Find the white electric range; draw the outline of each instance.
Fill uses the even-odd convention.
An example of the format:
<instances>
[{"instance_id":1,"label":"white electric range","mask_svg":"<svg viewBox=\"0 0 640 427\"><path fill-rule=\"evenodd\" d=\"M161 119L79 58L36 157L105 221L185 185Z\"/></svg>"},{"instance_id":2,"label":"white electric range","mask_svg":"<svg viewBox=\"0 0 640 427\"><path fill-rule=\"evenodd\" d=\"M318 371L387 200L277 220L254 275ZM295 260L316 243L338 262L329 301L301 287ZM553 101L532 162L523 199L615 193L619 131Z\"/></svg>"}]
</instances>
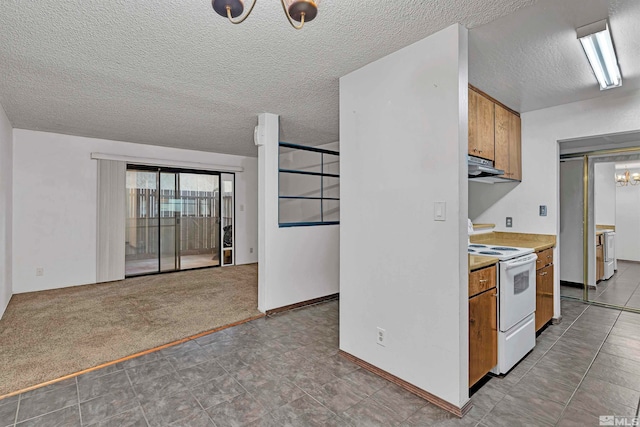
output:
<instances>
[{"instance_id":1,"label":"white electric range","mask_svg":"<svg viewBox=\"0 0 640 427\"><path fill-rule=\"evenodd\" d=\"M499 259L498 274L498 364L492 372L496 374L505 374L527 354L535 345L536 267L537 256L531 248L525 248L477 244L469 244L468 249L469 254L474 255L494 257Z\"/></svg>"}]
</instances>

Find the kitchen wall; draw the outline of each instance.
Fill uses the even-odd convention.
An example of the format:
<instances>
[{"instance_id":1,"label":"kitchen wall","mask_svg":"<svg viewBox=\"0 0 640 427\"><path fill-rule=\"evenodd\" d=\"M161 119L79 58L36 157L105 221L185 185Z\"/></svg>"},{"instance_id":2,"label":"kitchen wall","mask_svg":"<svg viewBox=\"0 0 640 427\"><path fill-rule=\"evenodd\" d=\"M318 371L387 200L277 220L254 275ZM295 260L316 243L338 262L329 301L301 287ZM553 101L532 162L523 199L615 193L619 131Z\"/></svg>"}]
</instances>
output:
<instances>
[{"instance_id":1,"label":"kitchen wall","mask_svg":"<svg viewBox=\"0 0 640 427\"><path fill-rule=\"evenodd\" d=\"M615 238L616 248L616 257L623 260L640 261L640 213L640 186L633 186L629 185L622 187L616 187L616 234ZM640 172L640 170L630 170L631 173ZM618 170L617 173L623 173L624 171Z\"/></svg>"},{"instance_id":2,"label":"kitchen wall","mask_svg":"<svg viewBox=\"0 0 640 427\"><path fill-rule=\"evenodd\" d=\"M615 173L615 163L610 162L608 163L597 163L594 165L595 169L594 176L594 184L595 224L612 225L616 225L616 184L614 179Z\"/></svg>"},{"instance_id":3,"label":"kitchen wall","mask_svg":"<svg viewBox=\"0 0 640 427\"><path fill-rule=\"evenodd\" d=\"M458 25L454 25L340 78L341 217L340 236L340 349L361 359L457 406L463 406L468 400L468 333L467 190L466 157L468 143L467 56L467 30ZM446 221L434 221L434 202L446 202ZM378 328L385 329L385 347L376 343Z\"/></svg>"},{"instance_id":4,"label":"kitchen wall","mask_svg":"<svg viewBox=\"0 0 640 427\"><path fill-rule=\"evenodd\" d=\"M640 90L624 92L612 91L603 97L558 106L529 112L522 114L522 160L523 182L515 186L496 184L482 188L474 186L476 193L470 204L485 194L496 202L485 209L475 218L477 222L497 224L496 231L507 231L549 234L559 234L559 154L558 141L575 138L640 130ZM555 316L560 315L558 262L556 257L555 279L556 283ZM545 218L538 215L538 206L543 204L548 205L548 214ZM504 225L505 216L513 216L513 228L507 229Z\"/></svg>"},{"instance_id":5,"label":"kitchen wall","mask_svg":"<svg viewBox=\"0 0 640 427\"><path fill-rule=\"evenodd\" d=\"M18 293L93 283L96 281L96 221L97 161L90 158L92 152L189 162L242 166L245 172L236 173L236 260L238 264L257 262L257 159L253 158L146 145L25 130L14 129L13 292ZM44 268L44 276L36 277L35 272L38 267Z\"/></svg>"},{"instance_id":6,"label":"kitchen wall","mask_svg":"<svg viewBox=\"0 0 640 427\"><path fill-rule=\"evenodd\" d=\"M13 132L12 127L1 105L0 106L0 318L3 315L12 295L12 195L13 147Z\"/></svg>"},{"instance_id":7,"label":"kitchen wall","mask_svg":"<svg viewBox=\"0 0 640 427\"><path fill-rule=\"evenodd\" d=\"M339 235L340 225L328 225L280 228L278 220L278 202L279 176L278 171L279 149L279 117L274 114L263 113L259 115L259 126L264 132L263 144L258 147L259 183L259 281L258 309L264 312L269 310L334 294L340 292L339 277L340 254L339 247Z\"/></svg>"}]
</instances>

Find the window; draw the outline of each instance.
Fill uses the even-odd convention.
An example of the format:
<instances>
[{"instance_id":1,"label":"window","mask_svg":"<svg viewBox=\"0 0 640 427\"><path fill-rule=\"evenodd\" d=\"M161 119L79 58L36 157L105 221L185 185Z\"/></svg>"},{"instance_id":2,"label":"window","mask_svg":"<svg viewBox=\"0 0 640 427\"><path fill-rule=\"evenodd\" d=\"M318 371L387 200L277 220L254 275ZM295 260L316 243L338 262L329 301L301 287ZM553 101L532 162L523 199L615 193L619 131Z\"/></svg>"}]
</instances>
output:
<instances>
[{"instance_id":1,"label":"window","mask_svg":"<svg viewBox=\"0 0 640 427\"><path fill-rule=\"evenodd\" d=\"M339 224L340 193L339 182L339 152L331 150L280 142L279 147L279 223L280 227L306 226Z\"/></svg>"}]
</instances>

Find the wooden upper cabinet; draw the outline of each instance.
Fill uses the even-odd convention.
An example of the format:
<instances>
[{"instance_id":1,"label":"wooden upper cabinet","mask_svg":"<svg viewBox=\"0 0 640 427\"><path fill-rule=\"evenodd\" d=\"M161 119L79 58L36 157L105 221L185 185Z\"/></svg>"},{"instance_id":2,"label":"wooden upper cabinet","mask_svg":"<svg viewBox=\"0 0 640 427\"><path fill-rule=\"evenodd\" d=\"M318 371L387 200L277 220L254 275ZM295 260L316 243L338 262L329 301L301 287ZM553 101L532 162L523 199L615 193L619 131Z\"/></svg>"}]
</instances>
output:
<instances>
[{"instance_id":1,"label":"wooden upper cabinet","mask_svg":"<svg viewBox=\"0 0 640 427\"><path fill-rule=\"evenodd\" d=\"M509 144L510 122L509 118L510 114L507 110L496 104L495 109L495 160L494 165L497 169L504 170L505 172L504 176L509 178L509 171L510 155Z\"/></svg>"},{"instance_id":2,"label":"wooden upper cabinet","mask_svg":"<svg viewBox=\"0 0 640 427\"><path fill-rule=\"evenodd\" d=\"M522 169L521 134L521 118L515 114L511 114L510 121L510 171L512 174L511 178L520 181L522 180Z\"/></svg>"},{"instance_id":3,"label":"wooden upper cabinet","mask_svg":"<svg viewBox=\"0 0 640 427\"><path fill-rule=\"evenodd\" d=\"M494 161L494 103L488 99L471 89L469 89L469 108L468 123L469 127L468 146L468 154L474 156L483 158Z\"/></svg>"},{"instance_id":4,"label":"wooden upper cabinet","mask_svg":"<svg viewBox=\"0 0 640 427\"><path fill-rule=\"evenodd\" d=\"M518 181L522 179L521 166L521 122L520 117L500 105L495 104L495 167L505 171L504 177Z\"/></svg>"}]
</instances>

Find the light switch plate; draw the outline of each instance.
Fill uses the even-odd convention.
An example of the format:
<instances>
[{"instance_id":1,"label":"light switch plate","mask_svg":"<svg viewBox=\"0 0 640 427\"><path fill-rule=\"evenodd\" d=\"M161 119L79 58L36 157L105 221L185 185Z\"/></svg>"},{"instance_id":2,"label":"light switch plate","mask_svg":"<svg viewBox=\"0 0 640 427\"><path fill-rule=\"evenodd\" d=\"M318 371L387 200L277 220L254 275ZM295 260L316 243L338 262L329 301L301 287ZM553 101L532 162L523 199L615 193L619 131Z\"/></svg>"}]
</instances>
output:
<instances>
[{"instance_id":1,"label":"light switch plate","mask_svg":"<svg viewBox=\"0 0 640 427\"><path fill-rule=\"evenodd\" d=\"M434 221L446 221L446 202L434 202Z\"/></svg>"},{"instance_id":2,"label":"light switch plate","mask_svg":"<svg viewBox=\"0 0 640 427\"><path fill-rule=\"evenodd\" d=\"M539 216L547 216L547 206L545 205L540 205L539 208Z\"/></svg>"}]
</instances>

